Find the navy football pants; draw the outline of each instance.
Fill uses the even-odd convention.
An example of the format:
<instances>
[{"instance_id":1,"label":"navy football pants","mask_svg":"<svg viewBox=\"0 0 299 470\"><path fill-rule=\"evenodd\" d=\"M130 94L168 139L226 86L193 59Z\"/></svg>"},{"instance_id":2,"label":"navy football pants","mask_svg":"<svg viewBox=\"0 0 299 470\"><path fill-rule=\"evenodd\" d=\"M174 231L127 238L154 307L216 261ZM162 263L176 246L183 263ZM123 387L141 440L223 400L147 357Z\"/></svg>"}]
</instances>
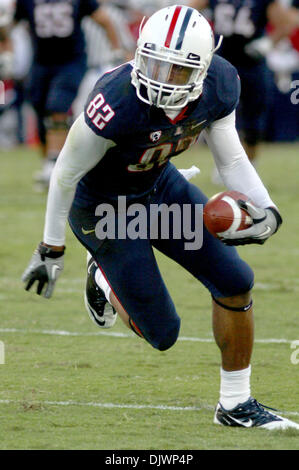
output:
<instances>
[{"instance_id":1,"label":"navy football pants","mask_svg":"<svg viewBox=\"0 0 299 470\"><path fill-rule=\"evenodd\" d=\"M196 250L185 250L185 243L189 241L183 238L155 240L145 239L107 239L103 241L99 240L93 231L99 219L95 214L96 204L85 208L76 197L69 215L70 226L77 237L93 256L104 274L117 298L143 335L152 346L161 350L166 349L173 345L179 335L180 319L160 273L153 250L154 247L181 265L208 288L212 295L216 297L228 297L247 292L253 286L253 274L251 269L239 256L235 248L226 246L212 236L203 227L203 243L201 248ZM154 193L143 202L148 209L150 204L169 204L178 203L182 208L182 204L205 204L207 200L206 196L195 186L186 181L173 165L168 165L156 186Z\"/></svg>"},{"instance_id":2,"label":"navy football pants","mask_svg":"<svg viewBox=\"0 0 299 470\"><path fill-rule=\"evenodd\" d=\"M39 135L41 142L45 143L45 137L46 131L44 121L45 117L54 113L68 113L75 98L78 92L79 87L86 71L86 58L83 56L65 64L57 65L45 65L34 62L31 69L29 87L29 98L37 114L38 120Z\"/></svg>"},{"instance_id":3,"label":"navy football pants","mask_svg":"<svg viewBox=\"0 0 299 470\"><path fill-rule=\"evenodd\" d=\"M267 77L266 73L267 69L265 63L263 62L253 66L242 66L236 65L241 81L241 92L240 103L237 109L237 128L243 132L244 141L249 145L256 145L261 139L263 137L265 114L267 103Z\"/></svg>"}]
</instances>

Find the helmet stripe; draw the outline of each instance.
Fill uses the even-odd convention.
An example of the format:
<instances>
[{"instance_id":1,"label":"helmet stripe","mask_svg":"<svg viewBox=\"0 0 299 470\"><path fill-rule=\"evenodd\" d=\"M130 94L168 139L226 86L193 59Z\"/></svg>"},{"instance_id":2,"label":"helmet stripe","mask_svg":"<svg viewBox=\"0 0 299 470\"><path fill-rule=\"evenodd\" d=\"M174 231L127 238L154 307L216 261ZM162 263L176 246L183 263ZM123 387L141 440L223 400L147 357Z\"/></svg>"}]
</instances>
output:
<instances>
[{"instance_id":1,"label":"helmet stripe","mask_svg":"<svg viewBox=\"0 0 299 470\"><path fill-rule=\"evenodd\" d=\"M189 7L185 15L178 38L177 43L175 47L176 50L180 50L181 49L184 37L189 21L193 11L193 9Z\"/></svg>"},{"instance_id":2,"label":"helmet stripe","mask_svg":"<svg viewBox=\"0 0 299 470\"><path fill-rule=\"evenodd\" d=\"M177 6L175 9L169 28L166 38L164 46L168 48L170 47L170 45L175 27L181 10L182 8L181 6Z\"/></svg>"}]
</instances>

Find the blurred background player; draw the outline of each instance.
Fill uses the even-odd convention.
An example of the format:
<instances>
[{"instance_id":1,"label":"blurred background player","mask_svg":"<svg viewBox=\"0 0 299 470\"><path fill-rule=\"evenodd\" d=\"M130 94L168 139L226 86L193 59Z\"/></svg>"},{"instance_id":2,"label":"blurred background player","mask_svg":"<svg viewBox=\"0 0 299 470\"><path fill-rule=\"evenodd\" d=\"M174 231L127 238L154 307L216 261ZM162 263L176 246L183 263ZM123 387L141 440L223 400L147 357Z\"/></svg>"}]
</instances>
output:
<instances>
[{"instance_id":1,"label":"blurred background player","mask_svg":"<svg viewBox=\"0 0 299 470\"><path fill-rule=\"evenodd\" d=\"M33 47L33 62L30 75L29 92L29 99L37 114L39 137L42 147L42 152L45 157L42 170L37 176L38 188L47 188L52 170L58 155L64 143L68 131L71 107L86 69L85 37L81 28L81 22L84 17L90 16L94 22L102 26L105 30L113 48L118 49L119 43L116 32L107 14L102 8L100 2L92 0L17 0L14 17L15 22L26 20L30 30Z\"/></svg>"},{"instance_id":2,"label":"blurred background player","mask_svg":"<svg viewBox=\"0 0 299 470\"><path fill-rule=\"evenodd\" d=\"M113 50L107 34L104 28L100 27L89 17L84 18L82 22L82 28L85 36L87 56L87 70L79 88L78 94L73 104L73 112L76 117L83 111L86 100L90 92L101 75L106 71L126 61L133 59L136 45L136 37L132 26L138 18L138 26L142 17L138 10L131 6L137 0L133 0L126 2L123 0L102 1L102 7L116 30L121 49Z\"/></svg>"},{"instance_id":3,"label":"blurred background player","mask_svg":"<svg viewBox=\"0 0 299 470\"><path fill-rule=\"evenodd\" d=\"M237 68L241 81L241 97L237 115L237 126L241 131L244 147L248 156L252 163L256 164L258 145L263 134L263 125L265 118L267 91L267 69L265 57L279 40L291 34L295 27L297 21L295 13L287 8L278 0L193 0L193 5L200 10L208 7L211 14L211 20L216 36L224 35L223 43L218 53L224 57ZM212 179L214 183L218 184L222 181L216 167ZM270 24L272 28L268 34L266 28Z\"/></svg>"},{"instance_id":4,"label":"blurred background player","mask_svg":"<svg viewBox=\"0 0 299 470\"><path fill-rule=\"evenodd\" d=\"M9 40L8 31L10 25L13 18L14 6L12 0L0 0L0 77L2 80L6 78L11 76L13 69L13 52L11 49Z\"/></svg>"},{"instance_id":5,"label":"blurred background player","mask_svg":"<svg viewBox=\"0 0 299 470\"><path fill-rule=\"evenodd\" d=\"M12 84L9 80L13 73L14 67L14 54L8 39L8 29L13 17L13 4L11 0L0 0L0 143L1 147L6 146L7 139L3 140L2 123L4 114L10 107L13 103L14 99L14 92L12 88Z\"/></svg>"},{"instance_id":6,"label":"blurred background player","mask_svg":"<svg viewBox=\"0 0 299 470\"><path fill-rule=\"evenodd\" d=\"M30 68L32 60L32 46L30 36L25 24L20 23L11 29L10 28L13 19L14 9L14 0L0 0L0 29L2 25L2 33L3 43L0 37L0 49L6 50L0 55L0 79L4 80L5 86L5 97L3 105L0 108L0 148L9 148L15 145L24 143L26 139L26 131L25 112L27 115L28 105L25 106L25 84Z\"/></svg>"}]
</instances>

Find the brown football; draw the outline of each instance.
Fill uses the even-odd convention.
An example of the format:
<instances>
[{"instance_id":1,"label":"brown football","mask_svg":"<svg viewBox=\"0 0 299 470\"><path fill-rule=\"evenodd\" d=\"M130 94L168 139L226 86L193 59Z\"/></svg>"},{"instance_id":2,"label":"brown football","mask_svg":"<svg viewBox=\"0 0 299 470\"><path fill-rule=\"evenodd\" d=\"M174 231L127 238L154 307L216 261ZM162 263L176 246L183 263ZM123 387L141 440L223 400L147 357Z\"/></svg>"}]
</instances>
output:
<instances>
[{"instance_id":1,"label":"brown football","mask_svg":"<svg viewBox=\"0 0 299 470\"><path fill-rule=\"evenodd\" d=\"M246 201L250 199L247 196L237 191L225 191L215 195L210 198L204 207L203 214L203 218L204 224L210 233L217 238L221 238L229 232L233 232L245 229L252 225L252 219L248 213L243 209L239 207L236 201L241 200Z\"/></svg>"}]
</instances>

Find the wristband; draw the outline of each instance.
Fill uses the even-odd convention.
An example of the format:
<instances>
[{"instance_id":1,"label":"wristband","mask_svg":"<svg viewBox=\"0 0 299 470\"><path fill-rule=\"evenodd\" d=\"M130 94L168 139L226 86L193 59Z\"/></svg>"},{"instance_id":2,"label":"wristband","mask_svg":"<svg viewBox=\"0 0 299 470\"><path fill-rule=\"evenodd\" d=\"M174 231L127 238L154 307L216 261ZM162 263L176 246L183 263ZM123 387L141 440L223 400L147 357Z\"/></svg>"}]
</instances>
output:
<instances>
[{"instance_id":1,"label":"wristband","mask_svg":"<svg viewBox=\"0 0 299 470\"><path fill-rule=\"evenodd\" d=\"M45 246L42 241L40 243L38 246L38 250L41 256L41 258L44 262L45 257L51 258L54 259L58 258L64 255L65 249L65 247L64 246L62 251L55 251L50 247Z\"/></svg>"},{"instance_id":2,"label":"wristband","mask_svg":"<svg viewBox=\"0 0 299 470\"><path fill-rule=\"evenodd\" d=\"M267 209L271 211L274 214L277 224L276 230L272 233L276 233L282 223L282 218L280 214L277 209L276 209L273 207L268 207Z\"/></svg>"}]
</instances>

